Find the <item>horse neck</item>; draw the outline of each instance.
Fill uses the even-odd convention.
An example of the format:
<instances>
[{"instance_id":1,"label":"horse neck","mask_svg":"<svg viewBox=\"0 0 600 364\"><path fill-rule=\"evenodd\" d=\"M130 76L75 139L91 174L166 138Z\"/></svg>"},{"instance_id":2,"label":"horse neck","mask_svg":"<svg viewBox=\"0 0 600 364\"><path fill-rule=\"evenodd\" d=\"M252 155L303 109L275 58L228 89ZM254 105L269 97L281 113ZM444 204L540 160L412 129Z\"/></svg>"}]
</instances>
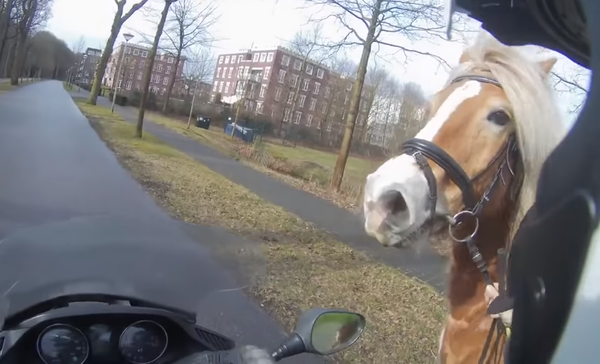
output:
<instances>
[{"instance_id":1,"label":"horse neck","mask_svg":"<svg viewBox=\"0 0 600 364\"><path fill-rule=\"evenodd\" d=\"M502 186L497 192L496 198L492 198L485 207L479 219L480 226L475 238L475 242L487 265L492 281L497 282L497 265L498 249L504 248L509 237L511 219L515 204L508 196L506 187ZM449 287L448 288L448 295L451 311L465 305L484 290L485 284L482 273L478 269L472 259L466 245L462 243L454 243L452 250ZM480 299L484 299L482 293Z\"/></svg>"}]
</instances>

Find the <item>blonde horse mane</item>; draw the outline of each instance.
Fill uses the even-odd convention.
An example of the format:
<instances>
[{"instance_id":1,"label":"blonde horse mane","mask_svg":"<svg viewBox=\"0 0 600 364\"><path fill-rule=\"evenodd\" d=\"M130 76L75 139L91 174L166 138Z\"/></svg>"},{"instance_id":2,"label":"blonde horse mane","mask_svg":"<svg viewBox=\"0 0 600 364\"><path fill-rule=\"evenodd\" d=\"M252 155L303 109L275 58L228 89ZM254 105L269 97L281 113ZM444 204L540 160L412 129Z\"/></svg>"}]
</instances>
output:
<instances>
[{"instance_id":1,"label":"blonde horse mane","mask_svg":"<svg viewBox=\"0 0 600 364\"><path fill-rule=\"evenodd\" d=\"M559 110L556 106L551 88L548 82L548 76L536 62L525 57L517 47L510 47L502 44L486 32L482 31L474 43L464 51L466 62L461 63L452 71L447 85L458 76L476 73L489 73L501 84L513 110L520 153L522 159L524 176L517 207L515 213L510 235L511 240L525 214L535 201L538 180L542 165L549 155L566 134L566 129L561 120Z\"/></svg>"}]
</instances>

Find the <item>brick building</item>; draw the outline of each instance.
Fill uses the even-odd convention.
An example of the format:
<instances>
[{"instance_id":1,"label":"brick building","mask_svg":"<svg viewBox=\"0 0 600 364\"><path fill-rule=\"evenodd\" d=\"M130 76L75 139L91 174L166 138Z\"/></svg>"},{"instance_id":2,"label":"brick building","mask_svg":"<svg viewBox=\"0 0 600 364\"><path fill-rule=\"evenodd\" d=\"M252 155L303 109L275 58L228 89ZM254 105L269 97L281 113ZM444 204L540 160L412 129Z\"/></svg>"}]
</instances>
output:
<instances>
[{"instance_id":1,"label":"brick building","mask_svg":"<svg viewBox=\"0 0 600 364\"><path fill-rule=\"evenodd\" d=\"M232 104L243 99L243 109L268 118L282 131L288 130L294 125L307 128L322 137L325 131L328 135L328 139L335 143L343 131L343 125L349 106L349 102L354 80L340 76L326 67L311 60L303 63L304 57L282 47L269 50L257 50L219 55L213 82L212 97L214 101L219 93L222 102ZM369 99L374 96L364 88L357 120L357 129L362 128L366 122ZM363 135L359 131L356 135Z\"/></svg>"},{"instance_id":2,"label":"brick building","mask_svg":"<svg viewBox=\"0 0 600 364\"><path fill-rule=\"evenodd\" d=\"M93 81L94 76L96 67L102 54L102 50L88 47L82 55L78 65L78 70L76 76L75 83L82 85L91 85Z\"/></svg>"},{"instance_id":3,"label":"brick building","mask_svg":"<svg viewBox=\"0 0 600 364\"><path fill-rule=\"evenodd\" d=\"M122 59L122 53L125 48L125 56L118 87L125 91L141 91L143 75L148 59L150 48L134 44L127 44L126 49L124 41L113 53L109 60L103 80L103 85L113 87L116 77L115 77ZM180 95L185 92L182 76L185 63L185 58L181 58L180 63L177 70L174 69L175 57L169 54L157 54L155 60L149 88L152 93L161 96L166 93L169 83L175 76L175 82L172 94L173 97Z\"/></svg>"}]
</instances>

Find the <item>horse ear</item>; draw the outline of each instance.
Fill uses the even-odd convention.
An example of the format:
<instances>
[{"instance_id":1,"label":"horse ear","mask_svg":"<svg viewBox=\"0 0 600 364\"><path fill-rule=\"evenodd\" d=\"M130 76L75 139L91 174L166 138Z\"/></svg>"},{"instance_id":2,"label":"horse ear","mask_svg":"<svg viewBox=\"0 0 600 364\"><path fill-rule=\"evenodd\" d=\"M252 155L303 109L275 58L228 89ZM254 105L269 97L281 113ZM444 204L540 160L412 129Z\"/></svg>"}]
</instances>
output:
<instances>
[{"instance_id":1,"label":"horse ear","mask_svg":"<svg viewBox=\"0 0 600 364\"><path fill-rule=\"evenodd\" d=\"M553 57L546 60L538 62L538 64L545 74L549 75L556 62L557 62L557 58L555 57Z\"/></svg>"}]
</instances>

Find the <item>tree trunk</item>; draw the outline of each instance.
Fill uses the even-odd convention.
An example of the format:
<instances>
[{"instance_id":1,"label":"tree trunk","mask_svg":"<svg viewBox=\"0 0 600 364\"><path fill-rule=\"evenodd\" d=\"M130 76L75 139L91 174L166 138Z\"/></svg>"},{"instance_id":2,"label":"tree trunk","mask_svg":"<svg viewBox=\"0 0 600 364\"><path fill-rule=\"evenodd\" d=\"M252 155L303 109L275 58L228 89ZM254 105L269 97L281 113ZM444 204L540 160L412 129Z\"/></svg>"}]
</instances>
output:
<instances>
[{"instance_id":1,"label":"tree trunk","mask_svg":"<svg viewBox=\"0 0 600 364\"><path fill-rule=\"evenodd\" d=\"M2 16L0 18L0 26L2 27L0 30L0 58L1 60L5 45L8 38L8 32L10 25L10 14L14 4L14 0L7 0L7 1L3 10Z\"/></svg>"},{"instance_id":2,"label":"tree trunk","mask_svg":"<svg viewBox=\"0 0 600 364\"><path fill-rule=\"evenodd\" d=\"M136 137L141 138L142 136L145 109L145 105L148 97L149 87L151 77L158 46L164 27L171 2L172 1L166 0L156 32L152 48L148 56L149 60L144 73L142 84L142 92L135 134Z\"/></svg>"},{"instance_id":3,"label":"tree trunk","mask_svg":"<svg viewBox=\"0 0 600 364\"><path fill-rule=\"evenodd\" d=\"M168 109L173 88L176 81L178 68L180 63L181 55L181 49L178 49L176 58L174 66L174 74L168 85L166 95L166 99L163 106L163 111L162 109L163 114L166 114Z\"/></svg>"},{"instance_id":4,"label":"tree trunk","mask_svg":"<svg viewBox=\"0 0 600 364\"><path fill-rule=\"evenodd\" d=\"M102 80L109 60L112 54L114 45L122 25L121 17L123 12L123 6L118 6L116 13L115 13L110 35L106 42L104 49L96 67L89 98L88 99L88 103L92 105L96 105L99 92L102 85Z\"/></svg>"},{"instance_id":5,"label":"tree trunk","mask_svg":"<svg viewBox=\"0 0 600 364\"><path fill-rule=\"evenodd\" d=\"M354 84L355 86L352 94L350 108L349 112L347 116L345 131L332 177L331 182L331 187L338 192L341 186L345 168L349 153L353 135L355 123L359 109L362 90L364 82L373 41L381 6L382 0L377 0L373 12L369 27L367 36L365 40L357 73L357 79Z\"/></svg>"},{"instance_id":6,"label":"tree trunk","mask_svg":"<svg viewBox=\"0 0 600 364\"><path fill-rule=\"evenodd\" d=\"M21 32L18 37L16 48L13 58L11 74L11 79L10 81L11 85L19 85L19 77L21 76L22 68L23 60L24 62L25 43L27 39L27 35L25 32Z\"/></svg>"}]
</instances>

